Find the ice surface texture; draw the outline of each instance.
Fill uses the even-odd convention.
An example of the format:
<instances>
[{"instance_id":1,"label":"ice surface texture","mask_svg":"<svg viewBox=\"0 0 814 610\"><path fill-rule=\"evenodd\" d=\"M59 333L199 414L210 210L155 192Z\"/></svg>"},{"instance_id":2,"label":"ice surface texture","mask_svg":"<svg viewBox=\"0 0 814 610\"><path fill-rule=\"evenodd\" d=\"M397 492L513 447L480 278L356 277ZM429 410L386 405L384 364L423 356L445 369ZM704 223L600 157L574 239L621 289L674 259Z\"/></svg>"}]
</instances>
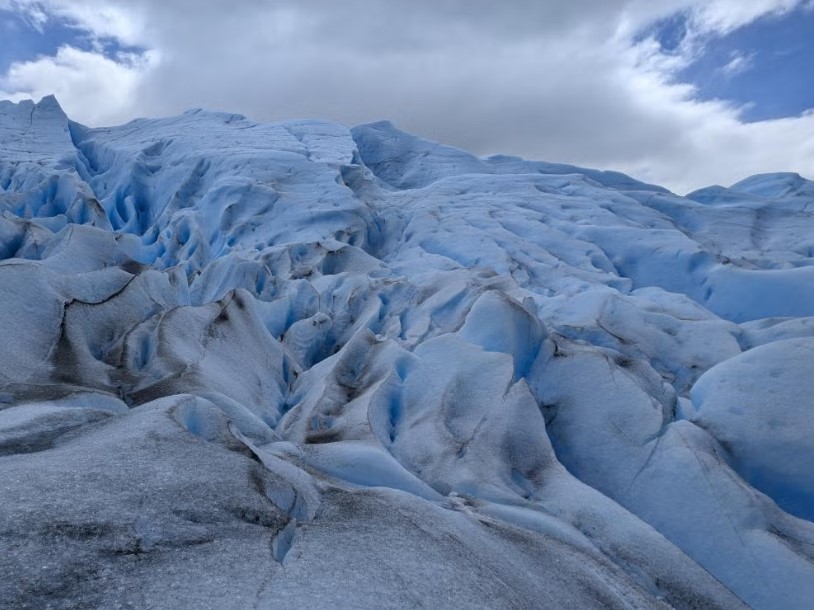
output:
<instances>
[{"instance_id":1,"label":"ice surface texture","mask_svg":"<svg viewBox=\"0 0 814 610\"><path fill-rule=\"evenodd\" d=\"M352 129L314 120L260 125L237 115L192 111L171 119L139 120L114 128L90 129L70 121L53 99L0 105L0 608L476 608L812 608L814 582L814 183L787 173L753 177L728 189L713 186L683 198L619 174L504 157L481 159L377 123Z\"/></svg>"}]
</instances>

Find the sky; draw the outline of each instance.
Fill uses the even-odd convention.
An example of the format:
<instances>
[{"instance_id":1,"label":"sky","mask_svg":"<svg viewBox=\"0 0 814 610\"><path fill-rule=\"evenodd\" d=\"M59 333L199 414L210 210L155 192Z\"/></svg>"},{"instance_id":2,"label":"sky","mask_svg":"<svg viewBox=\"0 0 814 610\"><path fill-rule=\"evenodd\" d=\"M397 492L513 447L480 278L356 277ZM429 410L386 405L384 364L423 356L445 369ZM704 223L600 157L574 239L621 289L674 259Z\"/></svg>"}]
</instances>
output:
<instances>
[{"instance_id":1,"label":"sky","mask_svg":"<svg viewBox=\"0 0 814 610\"><path fill-rule=\"evenodd\" d=\"M727 186L751 174L790 170L814 179L814 0L351 0L0 0L0 99L37 99L54 92L70 118L91 126L120 124L137 117L169 116L196 107L240 113L260 122L312 117L351 125L389 118L401 129L482 155L504 154L620 171L681 193L712 184Z\"/></svg>"}]
</instances>

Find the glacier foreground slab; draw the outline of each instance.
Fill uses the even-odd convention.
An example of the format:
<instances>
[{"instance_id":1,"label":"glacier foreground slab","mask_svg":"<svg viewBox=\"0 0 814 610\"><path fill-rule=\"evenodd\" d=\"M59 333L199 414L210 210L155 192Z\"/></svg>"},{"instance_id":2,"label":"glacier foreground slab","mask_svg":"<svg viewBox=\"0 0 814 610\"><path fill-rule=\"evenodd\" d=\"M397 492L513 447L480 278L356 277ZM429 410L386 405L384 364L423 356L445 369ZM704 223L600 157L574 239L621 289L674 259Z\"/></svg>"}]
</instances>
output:
<instances>
[{"instance_id":1,"label":"glacier foreground slab","mask_svg":"<svg viewBox=\"0 0 814 610\"><path fill-rule=\"evenodd\" d=\"M52 97L38 102L0 103L0 569L0 608L405 608L809 608L814 595L814 403L812 359L814 330L814 184L790 173L753 177L728 189L713 186L684 198L620 174L504 157L483 159L400 132L388 122L346 128L316 120L260 125L238 115L193 111L168 119L134 121L121 127L90 129L69 120Z\"/></svg>"}]
</instances>

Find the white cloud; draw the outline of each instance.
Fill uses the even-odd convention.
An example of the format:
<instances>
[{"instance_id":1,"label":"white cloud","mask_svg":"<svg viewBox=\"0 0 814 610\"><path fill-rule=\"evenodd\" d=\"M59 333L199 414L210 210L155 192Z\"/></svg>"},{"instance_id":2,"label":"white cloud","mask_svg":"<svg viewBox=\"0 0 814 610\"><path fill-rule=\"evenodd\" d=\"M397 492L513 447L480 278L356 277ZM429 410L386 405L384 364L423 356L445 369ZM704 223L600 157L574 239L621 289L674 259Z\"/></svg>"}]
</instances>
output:
<instances>
[{"instance_id":1,"label":"white cloud","mask_svg":"<svg viewBox=\"0 0 814 610\"><path fill-rule=\"evenodd\" d=\"M553 0L515 0L497 5L490 0L398 0L385 3L373 0L278 0L273 3L262 0L85 0L16 0L69 20L94 34L150 49L152 54L120 61L72 49L14 67L1 84L7 96L55 92L68 113L93 125L139 116L167 115L195 106L241 112L260 120L318 116L350 125L388 117L407 130L484 154L501 152L619 170L683 191L710 183L731 183L751 173L784 169L814 174L813 128L811 116L750 124L739 121L739 109L720 101L698 102L693 87L675 82L677 71L689 61L704 37L729 31L762 16L790 10L799 0L584 0L566 3ZM651 38L634 44L643 28L680 10L691 14L689 44L677 55L665 55Z\"/></svg>"},{"instance_id":2,"label":"white cloud","mask_svg":"<svg viewBox=\"0 0 814 610\"><path fill-rule=\"evenodd\" d=\"M149 69L157 63L157 54L153 52L142 55L123 54L114 59L68 46L62 46L53 57L43 57L30 61L12 64L5 76L0 79L0 97L15 100L29 98L40 98L51 93L56 94L66 112L74 119L91 124L113 124L128 120L137 109L136 90Z\"/></svg>"},{"instance_id":3,"label":"white cloud","mask_svg":"<svg viewBox=\"0 0 814 610\"><path fill-rule=\"evenodd\" d=\"M697 22L706 30L724 34L750 23L761 17L786 13L796 8L802 4L802 0L712 0L711 2L699 2L696 9Z\"/></svg>"},{"instance_id":4,"label":"white cloud","mask_svg":"<svg viewBox=\"0 0 814 610\"><path fill-rule=\"evenodd\" d=\"M748 54L741 52L733 52L730 56L729 61L721 67L721 72L728 77L732 77L750 70L753 65L756 54L755 52L749 53Z\"/></svg>"}]
</instances>

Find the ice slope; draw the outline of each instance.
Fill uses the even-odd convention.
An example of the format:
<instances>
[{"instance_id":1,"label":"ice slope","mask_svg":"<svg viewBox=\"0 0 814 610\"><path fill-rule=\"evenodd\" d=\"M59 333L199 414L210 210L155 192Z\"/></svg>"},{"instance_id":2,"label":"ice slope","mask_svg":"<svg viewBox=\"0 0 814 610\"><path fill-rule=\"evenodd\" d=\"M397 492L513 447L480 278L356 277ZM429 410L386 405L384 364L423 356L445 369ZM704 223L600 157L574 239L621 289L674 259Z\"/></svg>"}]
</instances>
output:
<instances>
[{"instance_id":1,"label":"ice slope","mask_svg":"<svg viewBox=\"0 0 814 610\"><path fill-rule=\"evenodd\" d=\"M192 111L177 117L93 130L68 120L54 99L0 105L0 608L486 607L495 608L810 608L814 593L814 387L814 258L814 183L789 173L753 177L728 189L713 186L683 198L616 173L502 157L483 159L411 136L384 122L353 128L312 121L260 125L237 115Z\"/></svg>"}]
</instances>

